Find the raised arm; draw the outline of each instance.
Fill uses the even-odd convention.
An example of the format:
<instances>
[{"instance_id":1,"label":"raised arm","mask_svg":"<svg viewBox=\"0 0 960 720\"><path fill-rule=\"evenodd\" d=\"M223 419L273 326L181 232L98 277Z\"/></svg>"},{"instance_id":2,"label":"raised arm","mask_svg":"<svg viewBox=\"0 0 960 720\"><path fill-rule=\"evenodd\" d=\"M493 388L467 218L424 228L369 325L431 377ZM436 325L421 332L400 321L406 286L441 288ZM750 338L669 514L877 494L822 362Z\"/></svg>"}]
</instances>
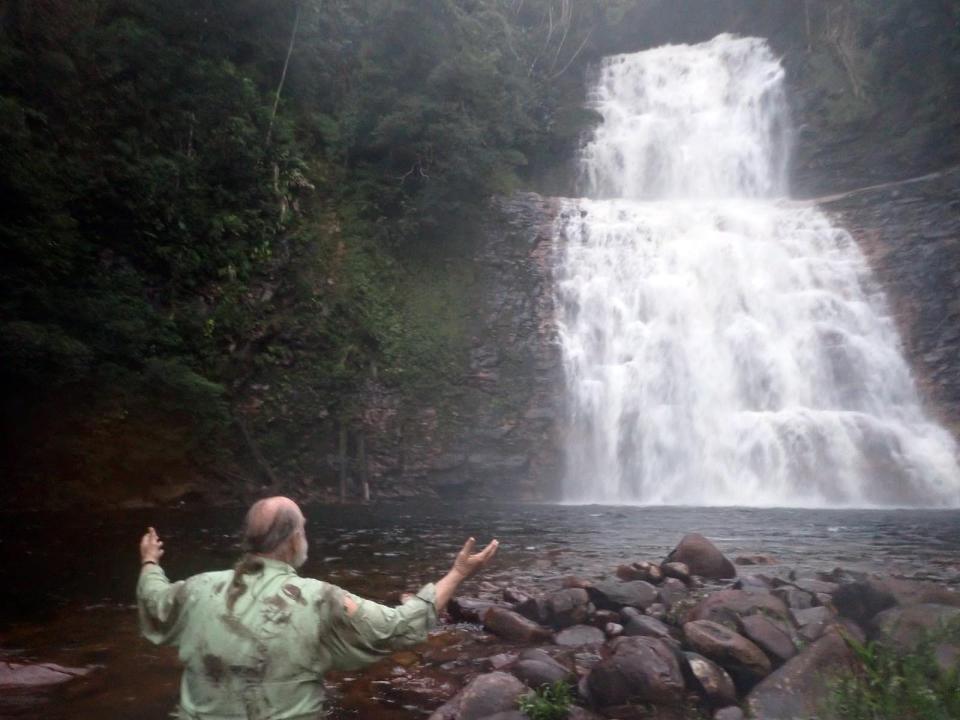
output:
<instances>
[{"instance_id":1,"label":"raised arm","mask_svg":"<svg viewBox=\"0 0 960 720\"><path fill-rule=\"evenodd\" d=\"M450 571L435 584L429 583L395 609L343 593L329 610L330 616L329 629L320 640L330 652L334 669L347 670L360 668L394 651L424 642L428 632L436 623L438 613L444 609L460 583L476 574L496 553L498 542L494 539L482 552L474 553L475 540L470 538L457 555Z\"/></svg>"},{"instance_id":2,"label":"raised arm","mask_svg":"<svg viewBox=\"0 0 960 720\"><path fill-rule=\"evenodd\" d=\"M140 628L142 633L147 639L156 644L174 644L178 641L183 625L183 612L187 598L187 588L184 581L170 583L159 563L164 552L163 545L154 528L150 527L140 542L141 569L137 587L137 603Z\"/></svg>"}]
</instances>

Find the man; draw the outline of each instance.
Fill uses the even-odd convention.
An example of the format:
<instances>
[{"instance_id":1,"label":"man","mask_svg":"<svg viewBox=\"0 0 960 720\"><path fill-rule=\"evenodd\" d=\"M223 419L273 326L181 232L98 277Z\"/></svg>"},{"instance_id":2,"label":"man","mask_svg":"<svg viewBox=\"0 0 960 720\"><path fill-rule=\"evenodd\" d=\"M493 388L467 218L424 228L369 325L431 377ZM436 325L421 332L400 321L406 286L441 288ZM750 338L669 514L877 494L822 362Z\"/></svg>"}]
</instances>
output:
<instances>
[{"instance_id":1,"label":"man","mask_svg":"<svg viewBox=\"0 0 960 720\"><path fill-rule=\"evenodd\" d=\"M177 645L184 667L178 716L183 720L231 719L284 720L321 717L324 697L323 675L329 670L355 670L395 650L422 642L460 583L477 572L497 553L497 539L477 554L471 537L459 552L450 571L435 584L429 583L395 609L353 596L335 585L298 576L295 569L307 559L305 520L298 506L289 498L275 497L256 502L247 513L243 538L244 554L233 570L203 573L172 584L158 564L165 550L153 527L140 540L142 568L137 588L141 632L153 643Z\"/></svg>"}]
</instances>

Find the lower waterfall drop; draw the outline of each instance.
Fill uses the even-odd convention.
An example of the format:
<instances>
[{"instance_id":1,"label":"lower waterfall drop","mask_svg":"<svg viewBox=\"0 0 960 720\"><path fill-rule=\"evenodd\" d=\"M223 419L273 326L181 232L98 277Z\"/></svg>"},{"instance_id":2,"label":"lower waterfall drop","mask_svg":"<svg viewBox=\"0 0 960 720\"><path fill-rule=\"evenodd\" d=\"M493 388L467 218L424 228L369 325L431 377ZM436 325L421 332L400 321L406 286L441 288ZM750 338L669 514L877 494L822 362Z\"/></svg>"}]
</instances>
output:
<instances>
[{"instance_id":1,"label":"lower waterfall drop","mask_svg":"<svg viewBox=\"0 0 960 720\"><path fill-rule=\"evenodd\" d=\"M696 505L860 506L952 506L960 503L960 473L955 442L948 432L926 418L885 303L853 238L818 210L782 199L789 136L780 66L762 40L722 36L702 45L665 47L606 59L591 98L605 120L583 151L582 173L590 199L567 200L558 220L559 256L556 272L560 333L567 387L568 433L564 501Z\"/></svg>"}]
</instances>

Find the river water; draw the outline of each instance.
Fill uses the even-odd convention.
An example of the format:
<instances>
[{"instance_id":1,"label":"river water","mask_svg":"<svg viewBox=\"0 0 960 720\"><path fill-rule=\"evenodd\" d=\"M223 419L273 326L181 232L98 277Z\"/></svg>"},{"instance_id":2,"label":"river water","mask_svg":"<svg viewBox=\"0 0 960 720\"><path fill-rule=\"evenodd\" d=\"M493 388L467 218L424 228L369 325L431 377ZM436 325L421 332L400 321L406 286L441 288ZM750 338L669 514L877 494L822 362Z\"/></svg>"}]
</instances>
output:
<instances>
[{"instance_id":1,"label":"river water","mask_svg":"<svg viewBox=\"0 0 960 720\"><path fill-rule=\"evenodd\" d=\"M828 571L838 566L960 583L960 516L954 511L914 510L832 510L474 504L433 503L318 508L307 509L311 554L302 574L332 581L362 595L390 603L399 593L441 576L464 537L500 538L501 549L493 567L464 591L482 592L509 585L531 589L555 586L570 573L593 580L609 573L620 562L662 558L686 531L701 531L730 555L768 553L779 562L771 567L741 568L741 572ZM179 668L174 651L152 646L138 636L132 600L137 572L139 535L148 524L156 525L166 544L165 567L172 578L233 565L241 509L197 511L175 510L98 515L77 514L0 515L0 561L6 570L0 601L0 654L8 660L49 662L95 668L91 675L47 692L0 692L0 718L158 720L165 718L176 700ZM507 649L471 626L446 626L414 653L400 653L359 674L332 677L334 718L380 718L398 720L421 718L459 687L464 676L484 668L483 659Z\"/></svg>"},{"instance_id":2,"label":"river water","mask_svg":"<svg viewBox=\"0 0 960 720\"><path fill-rule=\"evenodd\" d=\"M960 502L960 471L954 439L924 413L885 300L853 238L815 207L800 207L786 199L790 136L783 68L764 40L723 35L699 45L672 45L603 60L589 97L603 120L581 152L582 198L566 200L558 225L557 291L569 421L564 497L572 501L666 504L799 506L957 506Z\"/></svg>"}]
</instances>

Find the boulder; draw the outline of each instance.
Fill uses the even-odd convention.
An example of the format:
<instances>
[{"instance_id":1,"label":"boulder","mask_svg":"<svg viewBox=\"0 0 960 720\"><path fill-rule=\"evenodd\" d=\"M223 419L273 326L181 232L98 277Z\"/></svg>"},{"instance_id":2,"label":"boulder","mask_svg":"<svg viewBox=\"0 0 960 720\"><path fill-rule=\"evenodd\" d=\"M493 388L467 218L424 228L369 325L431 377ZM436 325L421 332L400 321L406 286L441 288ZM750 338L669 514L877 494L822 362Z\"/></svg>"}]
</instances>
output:
<instances>
[{"instance_id":1,"label":"boulder","mask_svg":"<svg viewBox=\"0 0 960 720\"><path fill-rule=\"evenodd\" d=\"M549 623L549 612L547 606L546 599L542 597L529 597L522 601L513 605L512 609L516 612L531 620L540 624L545 624Z\"/></svg>"},{"instance_id":2,"label":"boulder","mask_svg":"<svg viewBox=\"0 0 960 720\"><path fill-rule=\"evenodd\" d=\"M515 612L501 607L491 607L486 610L482 617L484 627L491 632L507 640L524 643L534 643L549 640L551 636L550 631Z\"/></svg>"},{"instance_id":3,"label":"boulder","mask_svg":"<svg viewBox=\"0 0 960 720\"><path fill-rule=\"evenodd\" d=\"M906 606L920 604L937 604L960 608L960 593L949 590L941 585L876 576L869 576L861 580L841 585L833 595L833 605L841 615L848 617L864 627L878 613L896 605Z\"/></svg>"},{"instance_id":4,"label":"boulder","mask_svg":"<svg viewBox=\"0 0 960 720\"><path fill-rule=\"evenodd\" d=\"M429 720L480 720L501 712L511 712L516 710L518 698L528 692L527 687L514 676L504 672L494 672L480 675L473 679L461 692L430 715Z\"/></svg>"},{"instance_id":5,"label":"boulder","mask_svg":"<svg viewBox=\"0 0 960 720\"><path fill-rule=\"evenodd\" d=\"M690 573L713 579L723 579L736 577L736 570L732 562L717 549L715 545L702 535L695 533L684 536L674 550L667 556L666 561L684 563L688 568Z\"/></svg>"},{"instance_id":6,"label":"boulder","mask_svg":"<svg viewBox=\"0 0 960 720\"><path fill-rule=\"evenodd\" d=\"M772 585L772 578L762 574L740 576L733 585L733 589L738 589L754 591L766 591L771 589Z\"/></svg>"},{"instance_id":7,"label":"boulder","mask_svg":"<svg viewBox=\"0 0 960 720\"><path fill-rule=\"evenodd\" d=\"M92 671L88 668L80 668L66 667L51 663L22 663L0 662L0 687L7 688L22 688L47 686L60 684L76 678L85 676Z\"/></svg>"},{"instance_id":8,"label":"boulder","mask_svg":"<svg viewBox=\"0 0 960 720\"><path fill-rule=\"evenodd\" d=\"M740 618L740 632L764 651L771 660L779 665L794 656L797 651L786 624L772 619L765 615L758 614Z\"/></svg>"},{"instance_id":9,"label":"boulder","mask_svg":"<svg viewBox=\"0 0 960 720\"><path fill-rule=\"evenodd\" d=\"M685 687L681 669L675 652L666 642L650 637L620 638L613 640L610 644L612 655L602 660L593 667L586 679L585 688L592 702L601 707L624 705L628 703L650 703L656 705L677 706L681 704Z\"/></svg>"},{"instance_id":10,"label":"boulder","mask_svg":"<svg viewBox=\"0 0 960 720\"><path fill-rule=\"evenodd\" d=\"M663 622L653 617L644 615L642 616L630 618L623 627L623 636L648 636L668 640L672 640L670 628Z\"/></svg>"},{"instance_id":11,"label":"boulder","mask_svg":"<svg viewBox=\"0 0 960 720\"><path fill-rule=\"evenodd\" d=\"M452 618L458 622L481 623L484 613L489 609L493 607L504 607L501 603L469 597L454 597L450 602L448 607Z\"/></svg>"},{"instance_id":12,"label":"boulder","mask_svg":"<svg viewBox=\"0 0 960 720\"><path fill-rule=\"evenodd\" d=\"M517 661L510 669L515 676L527 685L533 688L538 688L545 685L550 685L558 681L573 682L576 677L570 670L543 651L538 649L531 649L522 653Z\"/></svg>"},{"instance_id":13,"label":"boulder","mask_svg":"<svg viewBox=\"0 0 960 720\"><path fill-rule=\"evenodd\" d=\"M609 581L599 582L588 588L588 593L597 607L605 609L618 610L626 606L644 609L656 602L658 596L656 588L648 582L639 580L627 582Z\"/></svg>"},{"instance_id":14,"label":"boulder","mask_svg":"<svg viewBox=\"0 0 960 720\"><path fill-rule=\"evenodd\" d=\"M872 633L878 641L901 652L910 652L915 650L924 639L933 639L933 653L939 667L945 671L955 668L960 657L960 644L948 641L938 642L936 638L946 625L960 619L960 608L929 603L925 603L906 607L894 607L877 614L872 621Z\"/></svg>"},{"instance_id":15,"label":"boulder","mask_svg":"<svg viewBox=\"0 0 960 720\"><path fill-rule=\"evenodd\" d=\"M647 608L646 607L645 613L649 616L661 620L665 620L667 613L667 607L662 603L655 603Z\"/></svg>"},{"instance_id":16,"label":"boulder","mask_svg":"<svg viewBox=\"0 0 960 720\"><path fill-rule=\"evenodd\" d=\"M809 593L792 586L785 586L774 589L771 594L780 599L791 609L804 609L813 607L814 603L814 596Z\"/></svg>"},{"instance_id":17,"label":"boulder","mask_svg":"<svg viewBox=\"0 0 960 720\"><path fill-rule=\"evenodd\" d=\"M710 660L696 653L690 652L684 652L685 670L691 687L701 693L709 706L716 707L723 707L736 702L736 691L732 680L726 671Z\"/></svg>"},{"instance_id":18,"label":"boulder","mask_svg":"<svg viewBox=\"0 0 960 720\"><path fill-rule=\"evenodd\" d=\"M734 561L736 565L746 566L765 565L770 565L777 564L776 559L769 555L757 554L752 555L741 555L736 557Z\"/></svg>"},{"instance_id":19,"label":"boulder","mask_svg":"<svg viewBox=\"0 0 960 720\"><path fill-rule=\"evenodd\" d=\"M746 703L751 716L765 720L792 720L816 716L824 699L828 696L830 680L842 671L851 671L855 666L855 660L850 648L839 632L831 630L762 681L748 695Z\"/></svg>"},{"instance_id":20,"label":"boulder","mask_svg":"<svg viewBox=\"0 0 960 720\"><path fill-rule=\"evenodd\" d=\"M800 590L815 595L832 595L840 588L839 584L822 580L809 578L802 578L792 582L792 585Z\"/></svg>"},{"instance_id":21,"label":"boulder","mask_svg":"<svg viewBox=\"0 0 960 720\"><path fill-rule=\"evenodd\" d=\"M828 625L836 619L833 611L826 607L820 606L806 609L790 611L799 630L798 635L807 642L812 642L819 638L825 631Z\"/></svg>"},{"instance_id":22,"label":"boulder","mask_svg":"<svg viewBox=\"0 0 960 720\"><path fill-rule=\"evenodd\" d=\"M683 562L667 562L660 566L664 576L676 579L686 584L691 581L691 572L689 567Z\"/></svg>"},{"instance_id":23,"label":"boulder","mask_svg":"<svg viewBox=\"0 0 960 720\"><path fill-rule=\"evenodd\" d=\"M658 590L658 598L661 604L668 608L672 607L677 601L687 597L688 591L686 584L682 581L676 578L671 577L665 579Z\"/></svg>"},{"instance_id":24,"label":"boulder","mask_svg":"<svg viewBox=\"0 0 960 720\"><path fill-rule=\"evenodd\" d=\"M657 584L664 578L663 574L659 566L649 562L643 561L625 565L621 565L617 567L616 572L617 577L625 581L642 580Z\"/></svg>"},{"instance_id":25,"label":"boulder","mask_svg":"<svg viewBox=\"0 0 960 720\"><path fill-rule=\"evenodd\" d=\"M765 591L735 590L723 590L711 594L692 609L687 616L687 621L706 620L727 624L735 628L740 617L761 613L786 621L789 620L789 611L783 601Z\"/></svg>"},{"instance_id":26,"label":"boulder","mask_svg":"<svg viewBox=\"0 0 960 720\"><path fill-rule=\"evenodd\" d=\"M730 706L716 711L713 716L713 720L744 720L744 715L742 710L737 706Z\"/></svg>"},{"instance_id":27,"label":"boulder","mask_svg":"<svg viewBox=\"0 0 960 720\"><path fill-rule=\"evenodd\" d=\"M585 645L597 643L603 643L605 639L605 635L603 631L591 625L575 625L566 628L557 633L554 638L554 642L559 645L575 647Z\"/></svg>"},{"instance_id":28,"label":"boulder","mask_svg":"<svg viewBox=\"0 0 960 720\"><path fill-rule=\"evenodd\" d=\"M687 643L697 652L718 663L730 672L740 685L749 685L771 673L771 663L765 653L755 644L740 634L712 621L701 620L686 623L683 628Z\"/></svg>"},{"instance_id":29,"label":"boulder","mask_svg":"<svg viewBox=\"0 0 960 720\"><path fill-rule=\"evenodd\" d=\"M587 591L581 588L571 588L553 592L546 597L546 605L547 615L551 623L557 627L562 628L584 623L588 620L590 600Z\"/></svg>"}]
</instances>

